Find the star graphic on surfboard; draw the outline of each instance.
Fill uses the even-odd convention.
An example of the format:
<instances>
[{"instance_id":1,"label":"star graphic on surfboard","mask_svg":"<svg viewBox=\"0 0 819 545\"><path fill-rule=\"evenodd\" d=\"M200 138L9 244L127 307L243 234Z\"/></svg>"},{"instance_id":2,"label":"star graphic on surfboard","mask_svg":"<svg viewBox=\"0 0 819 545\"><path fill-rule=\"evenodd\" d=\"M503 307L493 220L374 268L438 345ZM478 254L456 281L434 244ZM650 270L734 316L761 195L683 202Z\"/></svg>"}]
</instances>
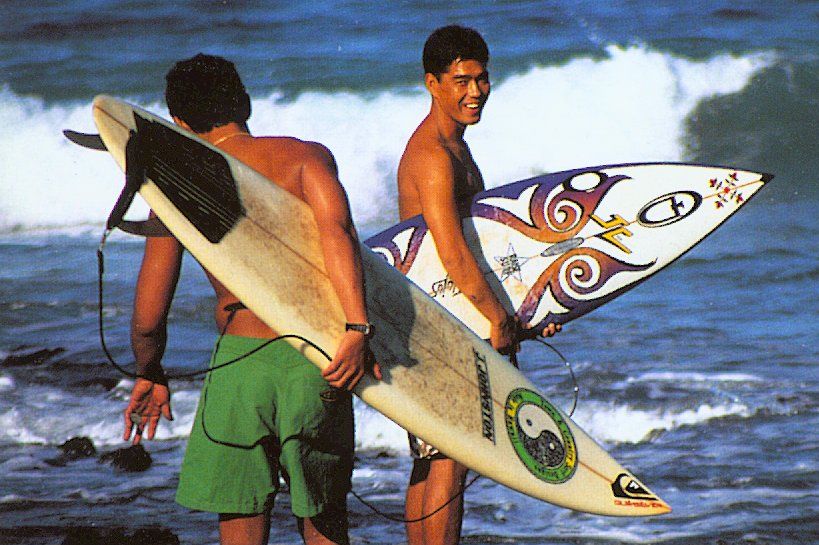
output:
<instances>
[{"instance_id":1,"label":"star graphic on surfboard","mask_svg":"<svg viewBox=\"0 0 819 545\"><path fill-rule=\"evenodd\" d=\"M503 256L497 256L494 258L501 268L500 275L500 282L502 283L510 277L513 277L522 282L521 268L522 262L518 256L512 244L510 243L507 250L507 255Z\"/></svg>"}]
</instances>

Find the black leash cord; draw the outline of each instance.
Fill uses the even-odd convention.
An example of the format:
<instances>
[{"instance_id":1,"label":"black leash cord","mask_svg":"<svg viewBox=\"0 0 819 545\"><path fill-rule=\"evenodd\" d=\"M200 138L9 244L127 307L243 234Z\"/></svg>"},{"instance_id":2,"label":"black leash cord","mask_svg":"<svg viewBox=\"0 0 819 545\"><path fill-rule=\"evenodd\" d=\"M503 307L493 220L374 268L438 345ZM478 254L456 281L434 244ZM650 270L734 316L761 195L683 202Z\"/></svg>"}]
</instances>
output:
<instances>
[{"instance_id":1,"label":"black leash cord","mask_svg":"<svg viewBox=\"0 0 819 545\"><path fill-rule=\"evenodd\" d=\"M469 483L462 486L461 490L433 511L415 519L408 519L398 516L391 515L379 510L376 506L365 500L354 491L352 489L350 492L357 500L377 514L384 518L393 522L402 523L417 523L432 517L445 508L454 501L464 494L466 490L474 484L482 475L476 474Z\"/></svg>"},{"instance_id":2,"label":"black leash cord","mask_svg":"<svg viewBox=\"0 0 819 545\"><path fill-rule=\"evenodd\" d=\"M579 393L579 385L570 363L561 352L560 352L551 344L542 339L534 338L535 341L551 349L563 362L569 371L571 379L573 383L573 401L571 410L568 413L569 418L573 415L577 405Z\"/></svg>"},{"instance_id":3,"label":"black leash cord","mask_svg":"<svg viewBox=\"0 0 819 545\"><path fill-rule=\"evenodd\" d=\"M328 361L333 360L328 353L310 340L295 334L287 334L270 339L253 349L233 359L212 367L191 372L172 375L165 375L165 379L180 379L208 375L207 381L203 390L203 399L202 425L205 436L211 441L226 446L248 450L256 447L263 438L250 445L246 445L219 440L211 436L208 432L205 425L205 410L207 402L207 389L210 382L211 372L236 363L260 351L274 342L288 338L294 338L300 340L318 350ZM106 229L97 250L98 266L98 312L99 334L102 349L109 363L119 372L123 375L133 379L142 378L139 374L129 371L116 362L105 343L103 307L104 303L104 257L103 250L112 229ZM390 521L402 523L417 523L432 517L464 494L466 490L479 479L481 475L476 475L469 483L463 486L459 492L433 511L419 518L411 519L390 515L382 511L351 489L350 492L357 500L377 514ZM231 309L228 319L217 340L213 354L215 355L229 325L239 308ZM297 438L297 436L292 436L285 439L279 447L289 440Z\"/></svg>"},{"instance_id":4,"label":"black leash cord","mask_svg":"<svg viewBox=\"0 0 819 545\"><path fill-rule=\"evenodd\" d=\"M104 320L103 313L104 299L103 295L104 259L103 251L108 237L113 230L110 228L106 228L103 234L97 251L98 271L98 327L101 346L108 361L115 369L125 376L132 378L139 378L139 375L128 370L119 365L114 359L107 347L104 335Z\"/></svg>"}]
</instances>

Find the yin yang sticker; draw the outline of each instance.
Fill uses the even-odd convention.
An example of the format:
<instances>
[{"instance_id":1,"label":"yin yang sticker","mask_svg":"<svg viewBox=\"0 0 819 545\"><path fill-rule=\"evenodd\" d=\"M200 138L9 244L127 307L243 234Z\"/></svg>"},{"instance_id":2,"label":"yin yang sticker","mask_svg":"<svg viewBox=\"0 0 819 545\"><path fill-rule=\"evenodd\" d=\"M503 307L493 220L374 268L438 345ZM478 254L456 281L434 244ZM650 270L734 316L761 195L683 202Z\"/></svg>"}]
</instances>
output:
<instances>
[{"instance_id":1,"label":"yin yang sticker","mask_svg":"<svg viewBox=\"0 0 819 545\"><path fill-rule=\"evenodd\" d=\"M514 449L526 468L539 479L549 483L558 484L569 480L575 472L577 464L577 448L571 431L564 418L557 409L536 392L525 389L515 389L508 395L505 407L505 419L507 431Z\"/></svg>"}]
</instances>

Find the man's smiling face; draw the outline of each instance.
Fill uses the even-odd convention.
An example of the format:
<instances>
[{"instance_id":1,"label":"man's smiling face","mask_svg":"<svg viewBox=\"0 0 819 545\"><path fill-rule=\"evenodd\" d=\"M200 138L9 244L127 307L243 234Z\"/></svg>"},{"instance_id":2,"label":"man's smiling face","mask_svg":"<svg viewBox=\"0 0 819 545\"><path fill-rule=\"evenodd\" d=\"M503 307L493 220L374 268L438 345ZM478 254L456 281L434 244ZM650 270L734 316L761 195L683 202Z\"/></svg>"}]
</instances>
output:
<instances>
[{"instance_id":1,"label":"man's smiling face","mask_svg":"<svg viewBox=\"0 0 819 545\"><path fill-rule=\"evenodd\" d=\"M428 84L441 109L450 117L459 124L465 126L475 124L480 121L482 111L490 92L490 85L489 74L484 64L475 60L466 60L456 59L449 66L447 71L443 73L433 82L428 79Z\"/></svg>"}]
</instances>

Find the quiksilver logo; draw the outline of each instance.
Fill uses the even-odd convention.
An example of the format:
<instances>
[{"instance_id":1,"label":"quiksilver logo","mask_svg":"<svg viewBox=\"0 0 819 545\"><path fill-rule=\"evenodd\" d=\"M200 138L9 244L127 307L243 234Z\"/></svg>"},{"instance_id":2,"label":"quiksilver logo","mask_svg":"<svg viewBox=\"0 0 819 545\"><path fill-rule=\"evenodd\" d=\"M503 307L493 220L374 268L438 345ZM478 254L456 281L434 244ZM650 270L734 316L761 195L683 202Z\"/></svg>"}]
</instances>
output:
<instances>
[{"instance_id":1,"label":"quiksilver logo","mask_svg":"<svg viewBox=\"0 0 819 545\"><path fill-rule=\"evenodd\" d=\"M612 491L614 496L620 498L640 499L649 500L656 500L658 499L649 492L633 477L625 473L621 473L612 484Z\"/></svg>"}]
</instances>

